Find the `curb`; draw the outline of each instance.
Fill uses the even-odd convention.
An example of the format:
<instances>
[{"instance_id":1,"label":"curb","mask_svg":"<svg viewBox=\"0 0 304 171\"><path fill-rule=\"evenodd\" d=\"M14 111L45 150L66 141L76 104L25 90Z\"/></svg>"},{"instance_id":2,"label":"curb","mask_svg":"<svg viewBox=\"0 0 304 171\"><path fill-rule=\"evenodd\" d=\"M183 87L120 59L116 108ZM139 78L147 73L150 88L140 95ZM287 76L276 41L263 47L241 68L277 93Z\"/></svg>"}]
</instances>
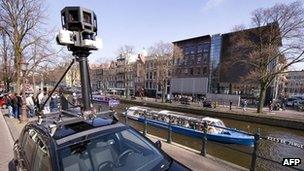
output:
<instances>
[{"instance_id":1,"label":"curb","mask_svg":"<svg viewBox=\"0 0 304 171\"><path fill-rule=\"evenodd\" d=\"M5 121L7 127L12 138L14 142L16 141L15 137L14 137L10 126L8 125L7 120L4 115L5 115L7 114L3 114L3 109L0 109L0 113Z\"/></svg>"}]
</instances>

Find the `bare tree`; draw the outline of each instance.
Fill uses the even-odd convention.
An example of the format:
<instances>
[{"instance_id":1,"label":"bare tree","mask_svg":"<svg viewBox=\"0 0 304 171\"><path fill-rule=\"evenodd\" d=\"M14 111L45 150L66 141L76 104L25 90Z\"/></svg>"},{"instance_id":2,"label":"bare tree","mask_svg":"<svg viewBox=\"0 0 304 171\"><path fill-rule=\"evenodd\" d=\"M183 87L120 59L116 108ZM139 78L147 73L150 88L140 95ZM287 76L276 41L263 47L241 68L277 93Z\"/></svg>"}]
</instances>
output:
<instances>
[{"instance_id":1,"label":"bare tree","mask_svg":"<svg viewBox=\"0 0 304 171\"><path fill-rule=\"evenodd\" d=\"M169 92L167 92L167 86L169 78L170 78L172 66L173 48L172 44L170 43L165 43L161 41L150 47L149 50L149 55L153 57L155 57L155 64L157 71L157 75L156 77L158 86L162 87L161 88L162 96L162 101L163 103L165 99L165 95Z\"/></svg>"},{"instance_id":2,"label":"bare tree","mask_svg":"<svg viewBox=\"0 0 304 171\"><path fill-rule=\"evenodd\" d=\"M12 80L11 67L11 58L9 58L11 49L8 43L7 42L7 37L3 30L0 35L2 40L1 44L0 42L1 48L0 52L1 52L2 70L2 77L5 87L6 91L9 91L10 87L10 84Z\"/></svg>"},{"instance_id":3,"label":"bare tree","mask_svg":"<svg viewBox=\"0 0 304 171\"><path fill-rule=\"evenodd\" d=\"M39 45L44 45L43 50L44 52L40 55L47 53L47 45L44 41L48 34L42 27L44 19L44 7L43 5L44 1L40 0L16 0L12 1L4 0L0 0L0 27L5 33L10 41L13 50L14 68L14 79L16 82L16 90L19 91L22 77L20 77L21 69L20 63L25 62L29 62L30 64L33 55L30 49L34 44ZM37 63L42 62L36 58L37 60L33 63ZM37 66L36 64L31 66Z\"/></svg>"},{"instance_id":4,"label":"bare tree","mask_svg":"<svg viewBox=\"0 0 304 171\"><path fill-rule=\"evenodd\" d=\"M275 79L282 74L286 72L291 65L304 61L304 46L303 42L304 34L304 11L302 3L298 2L287 4L278 4L270 8L264 8L256 10L252 13L252 23L255 28L244 31L239 31L232 39L233 45L232 52L233 56L230 61L225 64L226 68L229 68L227 66L233 67L237 64L245 64L249 69L249 73L243 78L250 83L256 83L259 87L260 91L259 96L259 105L257 109L257 113L262 113L267 88L272 85Z\"/></svg>"}]
</instances>

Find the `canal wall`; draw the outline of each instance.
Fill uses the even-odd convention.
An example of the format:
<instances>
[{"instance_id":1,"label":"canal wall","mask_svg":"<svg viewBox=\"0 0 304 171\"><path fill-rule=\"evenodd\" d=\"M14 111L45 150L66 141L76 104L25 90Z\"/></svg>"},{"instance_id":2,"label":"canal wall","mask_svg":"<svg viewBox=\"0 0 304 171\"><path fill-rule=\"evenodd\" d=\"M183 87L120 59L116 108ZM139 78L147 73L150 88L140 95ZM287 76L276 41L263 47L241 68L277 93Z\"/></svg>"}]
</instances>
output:
<instances>
[{"instance_id":1,"label":"canal wall","mask_svg":"<svg viewBox=\"0 0 304 171\"><path fill-rule=\"evenodd\" d=\"M134 105L145 106L150 107L170 110L180 112L192 114L199 115L214 117L224 118L242 121L251 122L255 122L255 123L281 127L295 129L300 130L304 130L304 113L302 118L283 117L279 116L266 114L260 114L247 111L245 112L223 111L218 111L217 109L209 108L204 108L192 107L188 105L184 105L182 106L174 104L167 103L163 103L147 101L131 100L123 99L121 98L120 100L122 103Z\"/></svg>"}]
</instances>

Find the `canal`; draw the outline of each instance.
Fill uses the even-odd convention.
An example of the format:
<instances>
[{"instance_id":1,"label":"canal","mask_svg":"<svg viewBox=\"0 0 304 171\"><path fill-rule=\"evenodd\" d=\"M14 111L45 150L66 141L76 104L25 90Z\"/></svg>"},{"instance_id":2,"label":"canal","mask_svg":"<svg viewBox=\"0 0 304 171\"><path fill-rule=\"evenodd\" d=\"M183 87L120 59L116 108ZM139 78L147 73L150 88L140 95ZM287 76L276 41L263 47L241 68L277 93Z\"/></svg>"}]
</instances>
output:
<instances>
[{"instance_id":1,"label":"canal","mask_svg":"<svg viewBox=\"0 0 304 171\"><path fill-rule=\"evenodd\" d=\"M259 127L262 137L272 137L284 139L292 141L300 144L304 144L304 131L288 129L280 127L271 126L239 121L230 119L220 118L224 123L228 127L235 128L252 133L255 133ZM246 168L250 168L251 159L251 155L244 153L252 153L253 148L239 145L230 145L207 141L207 153L211 155L219 158L236 164ZM283 161L283 158L292 158L297 157L302 159L302 163L299 167L300 170L304 170L304 150L300 148L293 147L283 144L281 144L265 140L261 140L258 149L258 155L262 157L281 162ZM178 134L172 133L172 141L189 147L199 151L201 150L202 143L202 139L193 138ZM272 170L293 170L286 167L281 166L281 164L276 163L266 160L262 158L257 158L257 170L265 171ZM168 131L163 129L158 128L148 125L148 133L162 138L167 139ZM124 118L122 117L122 113L126 108L131 106L126 104L121 104L114 109L118 114L120 120L124 123ZM143 131L143 124L129 119L127 123L139 131ZM109 107L103 105L98 107L102 110L105 110ZM203 117L201 116L193 115L189 114L189 115L197 117Z\"/></svg>"}]
</instances>

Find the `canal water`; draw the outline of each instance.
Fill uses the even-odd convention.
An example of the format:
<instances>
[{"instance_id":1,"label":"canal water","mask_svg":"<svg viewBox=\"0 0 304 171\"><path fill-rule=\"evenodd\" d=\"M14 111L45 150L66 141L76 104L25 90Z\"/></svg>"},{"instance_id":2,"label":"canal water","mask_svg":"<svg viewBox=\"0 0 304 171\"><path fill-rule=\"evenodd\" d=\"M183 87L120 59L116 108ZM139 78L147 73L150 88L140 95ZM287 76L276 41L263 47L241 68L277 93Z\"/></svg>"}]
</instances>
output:
<instances>
[{"instance_id":1,"label":"canal water","mask_svg":"<svg viewBox=\"0 0 304 171\"><path fill-rule=\"evenodd\" d=\"M261 140L258 149L258 156L260 156L257 160L257 170L265 171L272 170L294 170L281 165L281 164L266 160L268 159L282 163L283 158L301 158L302 161L300 166L298 167L300 170L304 170L304 150L300 148L293 147L283 144L273 142L266 140ZM236 128L251 133L255 133L259 127L262 137L272 137L284 139L295 142L300 144L304 144L304 131L290 129L279 127L265 125L248 122L244 122L230 119L219 118L224 122L227 127ZM240 145L230 145L207 141L207 153L211 155L219 158L236 164L246 168L250 168L251 159L251 155L245 153L252 153L253 148ZM202 144L202 140L197 138L193 138L179 134L173 133L172 138L173 142L181 144L200 151ZM148 125L148 133L166 139L169 131L155 127ZM130 107L130 105L121 104L114 109L118 114L120 120L124 123L124 118L122 117L122 113L126 107ZM132 121L131 119L128 119L128 124L140 131L144 130L143 129L143 124L136 121ZM97 107L101 110L106 110L109 108L107 106L103 105ZM197 117L201 117L203 116L191 115Z\"/></svg>"}]
</instances>

